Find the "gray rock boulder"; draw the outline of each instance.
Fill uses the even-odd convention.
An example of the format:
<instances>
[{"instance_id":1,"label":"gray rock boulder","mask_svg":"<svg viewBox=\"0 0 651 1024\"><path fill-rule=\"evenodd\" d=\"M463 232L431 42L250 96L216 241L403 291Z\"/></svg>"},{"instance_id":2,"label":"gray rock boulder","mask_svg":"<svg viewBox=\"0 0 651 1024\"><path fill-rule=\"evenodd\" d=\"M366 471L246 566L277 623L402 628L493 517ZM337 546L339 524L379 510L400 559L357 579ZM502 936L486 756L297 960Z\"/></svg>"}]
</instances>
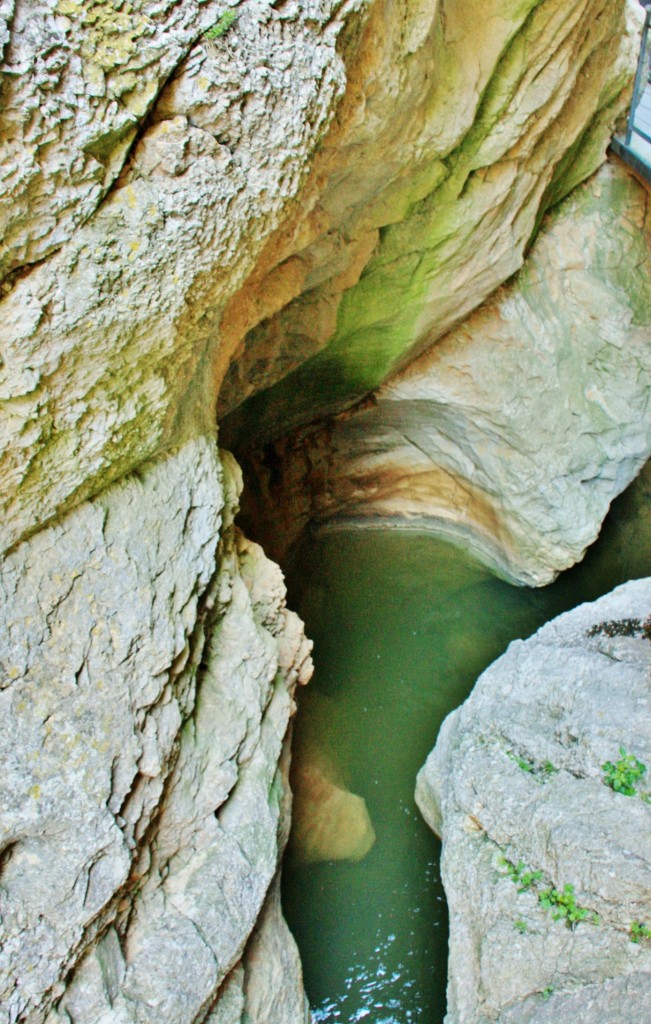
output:
<instances>
[{"instance_id":1,"label":"gray rock boulder","mask_svg":"<svg viewBox=\"0 0 651 1024\"><path fill-rule=\"evenodd\" d=\"M435 748L418 777L417 800L424 816L443 841L442 873L451 913L447 1024L547 1024L571 1021L576 1024L648 1024L651 997L651 578L626 584L604 598L558 617L525 642L517 641L480 677L470 698L445 720ZM611 788L616 773L603 769L607 762L624 769L627 756L631 796Z\"/></svg>"}]
</instances>

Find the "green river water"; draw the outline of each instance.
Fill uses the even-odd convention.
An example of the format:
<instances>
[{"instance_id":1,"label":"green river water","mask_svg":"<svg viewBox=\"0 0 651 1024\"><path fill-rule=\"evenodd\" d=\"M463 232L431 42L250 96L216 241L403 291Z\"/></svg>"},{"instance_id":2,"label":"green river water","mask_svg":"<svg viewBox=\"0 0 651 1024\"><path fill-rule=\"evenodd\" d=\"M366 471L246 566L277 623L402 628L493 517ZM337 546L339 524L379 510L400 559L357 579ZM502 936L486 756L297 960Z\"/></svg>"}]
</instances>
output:
<instances>
[{"instance_id":1,"label":"green river water","mask_svg":"<svg viewBox=\"0 0 651 1024\"><path fill-rule=\"evenodd\" d=\"M315 677L301 697L296 726L298 749L318 743L337 767L338 780L365 799L377 839L371 851L359 862L339 861L303 864L288 856L283 879L283 900L286 916L301 951L308 995L317 1021L342 1024L441 1024L445 1013L447 914L439 870L440 845L419 816L413 797L416 774L433 746L443 718L466 698L480 672L504 651L511 639L526 637L555 615L584 601L592 600L629 578L651 574L651 528L642 529L645 488L639 484L616 502L600 538L583 563L543 590L518 589L498 579L457 548L432 536L392 530L328 530L302 546L288 572L290 602L300 613L315 644Z\"/></svg>"}]
</instances>

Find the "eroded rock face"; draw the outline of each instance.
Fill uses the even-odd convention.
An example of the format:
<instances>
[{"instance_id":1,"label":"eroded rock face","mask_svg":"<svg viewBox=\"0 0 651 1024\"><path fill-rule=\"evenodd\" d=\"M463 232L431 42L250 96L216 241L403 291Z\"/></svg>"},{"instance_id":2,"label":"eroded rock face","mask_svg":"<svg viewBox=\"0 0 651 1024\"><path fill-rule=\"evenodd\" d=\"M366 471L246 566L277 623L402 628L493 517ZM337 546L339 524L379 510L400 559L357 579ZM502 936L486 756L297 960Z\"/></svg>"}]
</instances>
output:
<instances>
[{"instance_id":1,"label":"eroded rock face","mask_svg":"<svg viewBox=\"0 0 651 1024\"><path fill-rule=\"evenodd\" d=\"M5 89L15 89L5 115L16 124L15 173L29 210L29 220L19 196L8 188L8 215L15 217L16 249L23 264L54 250L50 257L7 283L8 292L0 302L0 395L5 409L0 428L1 550L5 550L55 515L115 480L155 453L200 430L212 431L221 360L227 365L230 353L220 346L219 323L226 299L241 285L298 188L345 85L344 66L335 49L346 18L359 4L287 3L278 11L264 0L247 0L228 35L211 43L200 36L224 6L216 2L181 4L142 0L138 5L60 0L57 6L19 1L4 66ZM106 131L112 139L124 126L127 136L108 153L106 167L86 149ZM51 59L42 52L43 40L52 40L52 93L38 70ZM114 96L128 81L134 83L125 108ZM140 135L125 164L124 142L134 138L134 119ZM64 110L79 93L81 105L60 125ZM122 175L102 202L107 183L120 169ZM49 138L48 118L60 126L56 139ZM23 123L37 107L28 132Z\"/></svg>"},{"instance_id":2,"label":"eroded rock face","mask_svg":"<svg viewBox=\"0 0 651 1024\"><path fill-rule=\"evenodd\" d=\"M442 336L522 266L525 251L543 212L601 164L617 113L623 111L635 56L640 13L638 2L540 0L472 0L461 3L382 0L373 4L350 67L347 91L302 194L302 206L271 243L242 292L227 306L222 329L249 330L234 358L220 395L220 416L234 409L244 398L287 377L226 420L229 445L252 439L262 442L350 404L377 387L394 371Z\"/></svg>"},{"instance_id":3,"label":"eroded rock face","mask_svg":"<svg viewBox=\"0 0 651 1024\"><path fill-rule=\"evenodd\" d=\"M609 163L549 216L518 278L375 394L372 401L319 427L302 431L253 459L251 473L262 496L254 516L263 521L262 508L268 509L269 548L278 555L308 520L319 523L335 517L366 523L388 521L431 529L457 538L510 579L540 586L577 560L596 537L611 501L635 476L651 453L651 241L648 192L619 164ZM288 495L286 510L277 496Z\"/></svg>"},{"instance_id":4,"label":"eroded rock face","mask_svg":"<svg viewBox=\"0 0 651 1024\"><path fill-rule=\"evenodd\" d=\"M311 417L378 385L396 363L444 332L517 268L541 210L597 166L631 78L635 40L624 28L626 3L596 0L447 5L390 0L281 4L247 0L229 34L211 43L200 35L219 15L219 3L113 5L14 1L2 9L11 31L3 63L7 157L7 268L15 268L0 306L0 396L5 401L0 479L2 550L137 465L212 420L217 392L236 349L240 364L222 394L224 412L259 387L267 387L327 343L327 354L250 419L264 432L277 432L296 415Z\"/></svg>"},{"instance_id":5,"label":"eroded rock face","mask_svg":"<svg viewBox=\"0 0 651 1024\"><path fill-rule=\"evenodd\" d=\"M220 5L209 0L191 0L182 4L141 0L120 5L100 0L5 0L0 6L2 58L2 107L0 115L3 191L0 197L0 277L45 257L71 238L75 230L93 213L121 169L139 126L164 84L199 36L215 22Z\"/></svg>"},{"instance_id":6,"label":"eroded rock face","mask_svg":"<svg viewBox=\"0 0 651 1024\"><path fill-rule=\"evenodd\" d=\"M52 1021L193 1021L203 1019L223 982L241 958L276 870L288 827L283 749L296 682L308 680L312 663L299 619L285 609L281 572L232 528L238 477L231 459L222 471L213 442L200 439L155 462L19 547L3 564L2 691L2 870L0 876L2 1020Z\"/></svg>"},{"instance_id":7,"label":"eroded rock face","mask_svg":"<svg viewBox=\"0 0 651 1024\"><path fill-rule=\"evenodd\" d=\"M381 380L396 362L448 328L518 267L539 213L596 167L630 79L633 36L625 24L625 0L512 0L465 4L390 0L243 1L229 33L210 42L203 35L225 9L219 1L0 0L2 195L0 421L0 635L3 774L0 780L0 1021L36 1024L192 1024L302 1024L306 1013L296 952L278 910L276 871L288 828L286 738L294 685L309 676L309 653L300 622L286 610L280 571L233 529L237 471L218 459L213 439L217 395L235 351L241 360L221 393L226 410L326 345L330 353L315 376L328 410ZM312 395L295 380L289 384L291 413L316 412ZM278 396L277 423L289 419Z\"/></svg>"},{"instance_id":8,"label":"eroded rock face","mask_svg":"<svg viewBox=\"0 0 651 1024\"><path fill-rule=\"evenodd\" d=\"M450 960L446 1024L544 1024L561 1021L609 1024L647 1021L651 994L651 946L645 941L633 942L632 926L651 922L651 809L645 799L651 788L651 701L648 688L651 665L651 579L630 582L600 600L562 615L525 642L517 641L479 679L469 700L445 720L436 746L418 777L417 800L428 823L443 839L442 873L450 908ZM609 788L602 765L620 760L620 747L647 767L631 797ZM575 905L587 914L572 928L558 914L558 905L543 906L545 889L564 893L570 884ZM539 877L514 883L505 860L522 879L525 872L541 872Z\"/></svg>"}]
</instances>

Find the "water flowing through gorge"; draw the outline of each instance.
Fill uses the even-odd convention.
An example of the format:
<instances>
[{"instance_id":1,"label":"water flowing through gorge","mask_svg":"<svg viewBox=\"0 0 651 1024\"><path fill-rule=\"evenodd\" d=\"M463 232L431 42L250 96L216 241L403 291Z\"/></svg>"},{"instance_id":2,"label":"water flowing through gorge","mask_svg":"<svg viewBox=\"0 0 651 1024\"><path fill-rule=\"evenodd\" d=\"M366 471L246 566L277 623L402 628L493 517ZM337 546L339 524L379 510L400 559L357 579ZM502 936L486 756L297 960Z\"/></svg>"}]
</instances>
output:
<instances>
[{"instance_id":1,"label":"water flowing through gorge","mask_svg":"<svg viewBox=\"0 0 651 1024\"><path fill-rule=\"evenodd\" d=\"M648 1024L651 991L651 575L649 526L651 437L651 207L648 188L611 149L631 104L645 16L639 0L0 0L0 505L0 1024L442 1024L624 1024ZM588 920L570 933L531 890L522 895L503 868L505 858L561 892L570 884ZM649 789L632 801L604 783L602 766L624 748L648 767ZM612 503L638 476L584 565L542 591L594 542ZM549 618L624 581L624 587L551 623Z\"/></svg>"},{"instance_id":2,"label":"water flowing through gorge","mask_svg":"<svg viewBox=\"0 0 651 1024\"><path fill-rule=\"evenodd\" d=\"M447 914L439 872L440 845L422 821L413 800L415 776L433 744L444 716L466 698L480 672L504 651L511 639L527 637L550 618L584 601L592 600L626 579L651 573L651 524L643 520L643 482L638 482L616 502L599 538L583 563L543 590L516 588L498 579L456 547L431 536L408 532L331 530L305 542L294 558L289 575L291 597L315 642L316 676L302 696L295 732L296 767L311 766L364 799L377 838L371 850L359 861L301 862L301 844L287 860L284 876L284 910L301 950L307 990L318 1021L381 1024L440 1024L445 1014ZM296 810L316 831L326 855L328 840L341 843L341 835L330 836L319 812L320 790L308 806ZM348 828L357 829L359 808L352 808ZM346 828L346 818L332 821L334 831Z\"/></svg>"}]
</instances>

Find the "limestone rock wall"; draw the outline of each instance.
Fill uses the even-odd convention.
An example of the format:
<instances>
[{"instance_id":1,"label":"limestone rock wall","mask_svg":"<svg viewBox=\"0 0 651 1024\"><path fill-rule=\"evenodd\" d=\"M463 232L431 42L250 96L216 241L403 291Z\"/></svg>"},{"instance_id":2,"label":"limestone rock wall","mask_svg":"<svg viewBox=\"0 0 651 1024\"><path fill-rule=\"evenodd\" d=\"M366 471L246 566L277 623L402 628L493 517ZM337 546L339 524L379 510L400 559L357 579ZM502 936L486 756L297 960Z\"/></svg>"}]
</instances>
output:
<instances>
[{"instance_id":1,"label":"limestone rock wall","mask_svg":"<svg viewBox=\"0 0 651 1024\"><path fill-rule=\"evenodd\" d=\"M345 85L344 65L335 48L346 19L359 3L287 3L278 10L264 0L248 0L238 8L239 18L226 36L211 42L201 36L224 7L217 2L115 4L17 1L2 69L7 126L6 239L19 270L6 280L0 307L0 397L4 407L0 430L0 549L5 550L54 516L198 429L213 430L220 357L228 363L229 353L220 348L219 323L226 299L241 285L299 187ZM40 72L50 60L53 69L49 78Z\"/></svg>"},{"instance_id":2,"label":"limestone rock wall","mask_svg":"<svg viewBox=\"0 0 651 1024\"><path fill-rule=\"evenodd\" d=\"M220 394L220 418L260 389L267 389L226 420L227 444L266 440L348 405L378 386L394 371L442 336L519 268L544 211L600 165L616 118L625 109L634 65L640 4L597 0L516 0L485 0L459 3L382 0L373 4L357 45L345 95L301 195L301 207L269 245L251 278L226 309L222 329L243 335Z\"/></svg>"},{"instance_id":3,"label":"limestone rock wall","mask_svg":"<svg viewBox=\"0 0 651 1024\"><path fill-rule=\"evenodd\" d=\"M651 713L649 689L651 662L651 579L630 582L598 601L578 608L549 623L527 641L517 641L480 677L469 699L445 720L435 748L418 777L417 800L425 818L443 840L442 873L450 910L450 959L446 1024L550 1024L561 1021L591 1024L641 1024L648 1020L651 985L651 949L647 941L635 941L634 926L651 923L651 795ZM646 767L630 796L608 787L603 764L620 760L620 747ZM574 906L584 914L573 922L558 915L559 904L545 905L544 896L551 888L564 895L569 884Z\"/></svg>"},{"instance_id":4,"label":"limestone rock wall","mask_svg":"<svg viewBox=\"0 0 651 1024\"><path fill-rule=\"evenodd\" d=\"M619 164L609 163L588 183L573 193L546 221L521 273L469 318L357 408L314 428L307 428L253 456L248 474L255 483L249 494L251 520L266 523L265 546L278 557L306 523L342 521L427 528L455 537L512 580L541 586L578 559L597 535L611 501L634 477L651 454L651 241L648 192Z\"/></svg>"},{"instance_id":5,"label":"limestone rock wall","mask_svg":"<svg viewBox=\"0 0 651 1024\"><path fill-rule=\"evenodd\" d=\"M270 406L247 410L246 420L264 432L279 432L298 414L326 412L379 384L396 362L440 335L518 268L542 208L599 165L613 121L625 104L636 38L624 18L637 4L596 0L448 5L390 0L274 4L252 0L237 5L238 20L225 36L210 43L202 35L224 8L215 0L182 3L77 4L72 0L15 0L3 6L6 40L2 67L5 272L0 312L0 396L6 409L0 427L1 548L5 550L52 518L192 432L198 419L205 430L229 364L237 362L222 390L222 412L275 381L327 343L329 355L269 398Z\"/></svg>"},{"instance_id":6,"label":"limestone rock wall","mask_svg":"<svg viewBox=\"0 0 651 1024\"><path fill-rule=\"evenodd\" d=\"M1 280L0 287L0 702L3 722L0 789L0 1019L3 1024L235 1023L302 1024L306 1014L297 956L277 907L277 864L287 835L287 735L294 685L309 676L309 652L299 621L286 610L280 571L233 529L237 473L228 457L220 462L213 442L218 391L224 412L328 345L308 389L294 376L258 422L273 433L316 409L313 387L322 392L327 411L349 402L454 324L518 267L543 210L597 167L630 85L637 5L620 0L472 0L241 0L0 0ZM227 6L238 10L228 33L206 39Z\"/></svg>"},{"instance_id":7,"label":"limestone rock wall","mask_svg":"<svg viewBox=\"0 0 651 1024\"><path fill-rule=\"evenodd\" d=\"M78 1024L169 1020L181 1024L205 1019L223 984L240 961L277 868L288 830L285 744L295 684L308 679L312 663L299 619L285 609L281 571L233 529L238 472L230 459L221 467L212 441L199 439L158 460L19 546L4 562L1 578L4 622L0 633L2 732L0 915L0 1021L73 1021ZM290 937L284 934L285 956L296 961ZM303 1000L298 969L294 981ZM255 987L256 967L246 985Z\"/></svg>"}]
</instances>

